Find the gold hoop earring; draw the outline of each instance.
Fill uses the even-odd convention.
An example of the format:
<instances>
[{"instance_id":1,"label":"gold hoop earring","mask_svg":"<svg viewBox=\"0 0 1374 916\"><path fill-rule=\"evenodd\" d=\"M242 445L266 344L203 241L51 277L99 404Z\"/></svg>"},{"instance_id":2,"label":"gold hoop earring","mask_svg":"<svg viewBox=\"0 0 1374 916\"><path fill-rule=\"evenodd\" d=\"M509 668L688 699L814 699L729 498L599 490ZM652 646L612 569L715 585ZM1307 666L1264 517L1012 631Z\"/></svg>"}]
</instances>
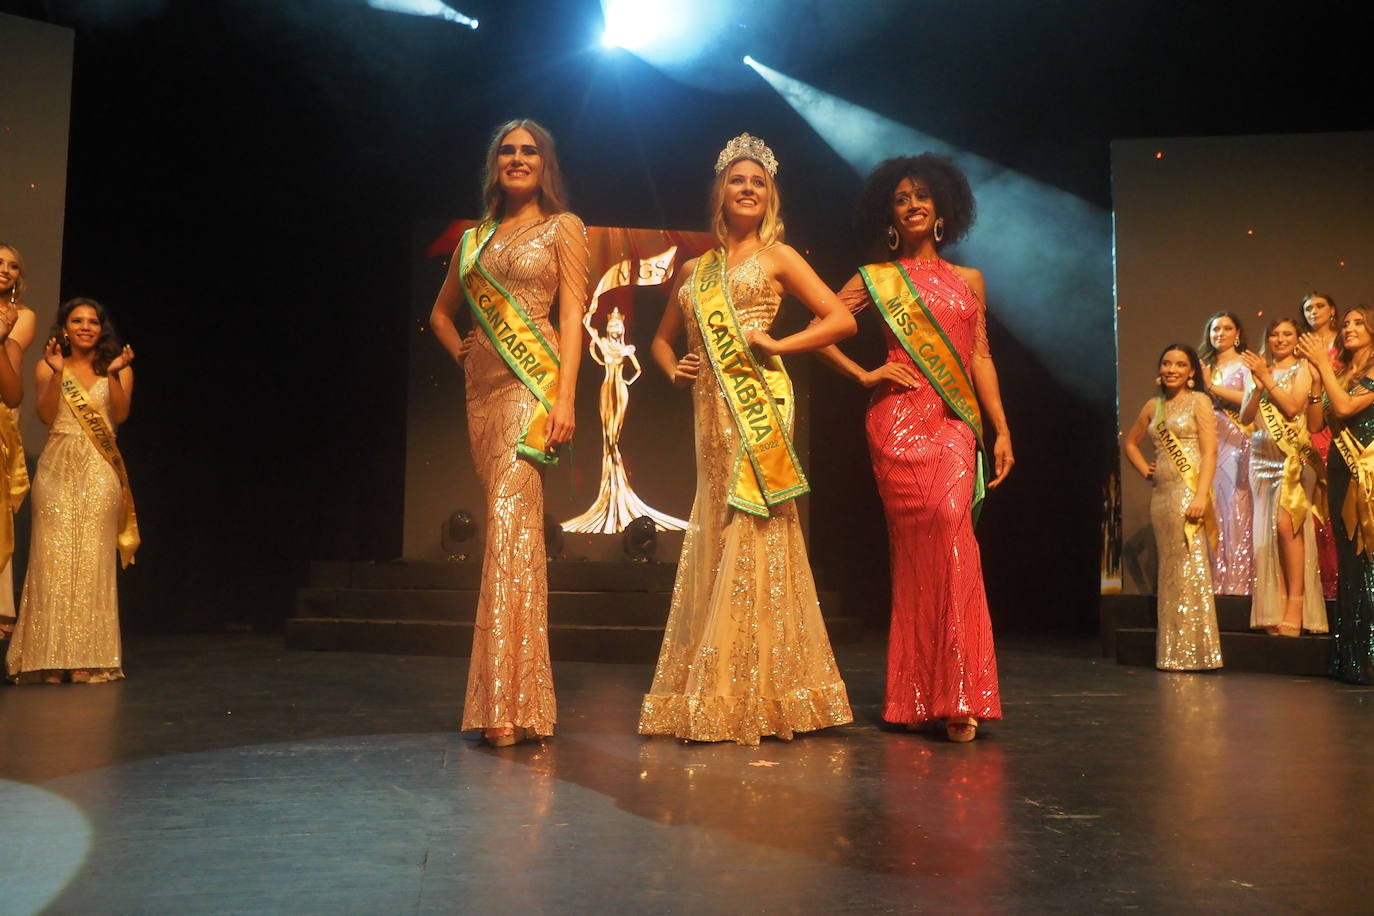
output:
<instances>
[{"instance_id":1,"label":"gold hoop earring","mask_svg":"<svg viewBox=\"0 0 1374 916\"><path fill-rule=\"evenodd\" d=\"M886 243L889 250L896 251L900 244L900 237L895 227L888 225L886 235Z\"/></svg>"},{"instance_id":2,"label":"gold hoop earring","mask_svg":"<svg viewBox=\"0 0 1374 916\"><path fill-rule=\"evenodd\" d=\"M935 221L933 229L933 234L934 240L938 243L943 241L944 237L944 221L942 216Z\"/></svg>"}]
</instances>

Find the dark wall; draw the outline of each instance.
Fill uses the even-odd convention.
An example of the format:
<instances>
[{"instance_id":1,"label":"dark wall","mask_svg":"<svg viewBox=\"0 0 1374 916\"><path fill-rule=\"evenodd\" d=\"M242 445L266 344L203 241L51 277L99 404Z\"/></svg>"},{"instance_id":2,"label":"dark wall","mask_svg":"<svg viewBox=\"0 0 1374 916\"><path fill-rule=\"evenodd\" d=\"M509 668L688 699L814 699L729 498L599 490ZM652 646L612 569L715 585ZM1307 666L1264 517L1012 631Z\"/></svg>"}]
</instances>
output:
<instances>
[{"instance_id":1,"label":"dark wall","mask_svg":"<svg viewBox=\"0 0 1374 916\"><path fill-rule=\"evenodd\" d=\"M95 3L1 2L0 7L77 28L64 293L104 299L139 353L135 413L121 437L136 486L146 545L122 584L126 620L133 629L214 629L235 621L271 627L283 616L311 558L393 558L400 550L411 228L417 220L471 211L486 130L517 113L543 119L558 135L577 210L588 224L699 227L712 162L724 139L747 129L779 150L790 237L830 282L841 283L856 263L846 228L859 181L770 89L726 95L682 87L633 59L596 50L600 8L593 2L525 6L482 0L459 5L483 21L478 32L364 9L341 0L224 0L128 6L148 15L94 21ZM1359 71L1369 14L1353 4L1307 4L1277 16L1140 2L1037 5L1006 1L911 7L884 35L797 77L1105 206L1109 204L1108 140L1125 136L1347 129L1368 118ZM1003 628L1083 628L1093 618L1097 585L1098 479L1115 458L1109 393L1062 391L1039 361L1001 331L994 317L993 342L1021 459L1014 479L988 508L981 526L994 616ZM819 381L813 405L813 440L812 555L878 621L884 616L886 546L860 431L865 392ZM1047 429L1075 446L1069 461L1053 450ZM876 359L876 330L857 343Z\"/></svg>"}]
</instances>

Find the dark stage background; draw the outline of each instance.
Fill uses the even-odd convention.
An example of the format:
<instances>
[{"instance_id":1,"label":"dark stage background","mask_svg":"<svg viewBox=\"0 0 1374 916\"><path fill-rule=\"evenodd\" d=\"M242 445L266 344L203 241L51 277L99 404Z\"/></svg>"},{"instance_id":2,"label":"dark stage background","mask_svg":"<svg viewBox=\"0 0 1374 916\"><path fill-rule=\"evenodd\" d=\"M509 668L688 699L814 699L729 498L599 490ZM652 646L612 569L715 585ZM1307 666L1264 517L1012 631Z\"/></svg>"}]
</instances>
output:
<instances>
[{"instance_id":1,"label":"dark stage background","mask_svg":"<svg viewBox=\"0 0 1374 916\"><path fill-rule=\"evenodd\" d=\"M588 224L700 228L710 167L724 140L745 129L777 148L790 237L830 283L842 283L857 262L847 226L859 179L762 79L732 94L685 87L631 56L601 51L599 3L521 4L476 0L457 5L482 21L477 32L334 0L202 0L195 2L4 2L0 8L77 29L62 294L104 299L139 353L138 402L120 441L133 472L145 545L121 586L125 622L131 630L216 630L232 624L277 627L312 559L388 559L401 554L412 225L473 210L486 131L511 115L535 116L556 132L577 211ZM1107 208L1111 138L1368 128L1367 11L1362 3L1310 3L1275 11L1208 4L987 1L912 4L873 37L812 63L789 59L789 75ZM1114 346L1064 322L1062 351L1035 357L998 325L994 300L992 336L1020 461L1013 479L991 502L980 525L993 617L1002 630L1088 629L1096 618L1101 475L1115 463L1114 377L1071 391L1045 365ZM861 432L866 392L818 382L812 407L811 549L816 563L877 623L885 617L886 543ZM877 360L880 336L868 319L853 351ZM762 50L787 37L759 35Z\"/></svg>"}]
</instances>

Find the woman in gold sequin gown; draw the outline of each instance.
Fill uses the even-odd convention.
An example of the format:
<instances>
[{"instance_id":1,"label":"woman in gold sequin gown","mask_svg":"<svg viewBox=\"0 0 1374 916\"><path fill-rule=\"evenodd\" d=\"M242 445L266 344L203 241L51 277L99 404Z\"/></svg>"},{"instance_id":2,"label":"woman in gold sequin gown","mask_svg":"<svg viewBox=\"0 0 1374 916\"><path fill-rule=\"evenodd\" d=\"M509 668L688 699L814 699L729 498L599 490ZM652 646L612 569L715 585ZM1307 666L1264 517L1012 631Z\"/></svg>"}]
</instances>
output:
<instances>
[{"instance_id":1,"label":"woman in gold sequin gown","mask_svg":"<svg viewBox=\"0 0 1374 916\"><path fill-rule=\"evenodd\" d=\"M460 309L467 310L456 252L430 318L435 336L465 370L469 435L474 462L487 498L486 546L462 725L463 730L481 729L486 742L501 747L531 737L553 735L556 712L547 634L547 570L543 526L542 475L538 468L515 451L538 404L536 397L510 369L487 335L477 329L461 337L453 320ZM488 149L485 195L488 219L497 221L496 231L477 259L481 265L515 300L560 355L559 387L550 413L549 444L555 447L570 440L574 429L573 405L581 348L581 317L586 298L588 255L585 227L564 205L565 196L551 135L533 121L515 120L499 127ZM560 316L557 331L549 320L555 303Z\"/></svg>"},{"instance_id":2,"label":"woman in gold sequin gown","mask_svg":"<svg viewBox=\"0 0 1374 916\"><path fill-rule=\"evenodd\" d=\"M54 332L36 369L37 413L50 429L33 481L31 546L17 626L6 660L8 677L19 682L106 682L123 678L116 580L116 553L124 497L118 475L90 440L59 389L64 370L76 378L112 430L128 418L133 390L132 349L117 345L114 330L103 307L92 299L73 299L60 307Z\"/></svg>"},{"instance_id":3,"label":"woman in gold sequin gown","mask_svg":"<svg viewBox=\"0 0 1374 916\"><path fill-rule=\"evenodd\" d=\"M24 268L22 256L12 245L0 244L0 340L5 358L0 360L0 490L9 494L8 507L11 513L18 512L27 484L27 473L19 430L18 407L22 398L22 380L20 374L23 354L35 335L35 313L23 304ZM8 637L13 631L15 619L12 554L0 559L0 640Z\"/></svg>"},{"instance_id":4,"label":"woman in gold sequin gown","mask_svg":"<svg viewBox=\"0 0 1374 916\"><path fill-rule=\"evenodd\" d=\"M796 733L852 722L847 693L836 666L820 610L794 501L770 505L764 518L727 505L739 440L735 422L707 356L684 279L691 276L696 262L687 263L652 344L653 358L678 387L692 387L697 461L697 489L676 578L663 644L651 688L642 703L638 731L701 741L732 741L751 746L769 734L788 740ZM718 161L713 196L714 227L724 249L727 287L741 326L756 351L765 356L813 350L855 333L855 321L795 250L783 243L772 152L748 134L732 142ZM821 319L799 333L775 341L768 333L784 291L797 297ZM686 325L689 351L679 359L674 346Z\"/></svg>"},{"instance_id":5,"label":"woman in gold sequin gown","mask_svg":"<svg viewBox=\"0 0 1374 916\"><path fill-rule=\"evenodd\" d=\"M1150 510L1158 557L1157 620L1157 668L1169 670L1202 670L1222 667L1222 662L1206 528L1199 525L1208 512L1217 458L1217 430L1210 398L1193 388L1204 372L1194 349L1184 344L1172 344L1164 349L1159 362L1160 396L1146 402L1125 439L1122 452L1135 469L1154 484ZM1169 455L1169 444L1154 427L1161 402L1168 428L1181 451L1177 457ZM1155 441L1156 461L1146 462L1139 447L1148 433ZM1196 481L1186 480L1179 466L1180 461L1196 472ZM1190 521L1197 531L1189 532Z\"/></svg>"}]
</instances>

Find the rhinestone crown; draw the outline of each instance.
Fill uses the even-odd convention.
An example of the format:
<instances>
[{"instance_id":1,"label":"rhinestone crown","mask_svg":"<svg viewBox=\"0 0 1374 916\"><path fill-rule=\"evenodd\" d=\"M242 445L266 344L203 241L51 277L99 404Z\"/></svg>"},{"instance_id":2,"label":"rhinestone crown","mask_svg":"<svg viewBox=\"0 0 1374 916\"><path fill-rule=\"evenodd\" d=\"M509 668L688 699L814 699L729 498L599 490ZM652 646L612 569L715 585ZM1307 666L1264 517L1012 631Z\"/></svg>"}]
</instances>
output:
<instances>
[{"instance_id":1,"label":"rhinestone crown","mask_svg":"<svg viewBox=\"0 0 1374 916\"><path fill-rule=\"evenodd\" d=\"M715 173L719 174L732 163L741 159L749 159L759 162L772 177L776 177L778 164L773 152L762 139L753 136L746 132L730 140L719 155L715 167Z\"/></svg>"}]
</instances>

